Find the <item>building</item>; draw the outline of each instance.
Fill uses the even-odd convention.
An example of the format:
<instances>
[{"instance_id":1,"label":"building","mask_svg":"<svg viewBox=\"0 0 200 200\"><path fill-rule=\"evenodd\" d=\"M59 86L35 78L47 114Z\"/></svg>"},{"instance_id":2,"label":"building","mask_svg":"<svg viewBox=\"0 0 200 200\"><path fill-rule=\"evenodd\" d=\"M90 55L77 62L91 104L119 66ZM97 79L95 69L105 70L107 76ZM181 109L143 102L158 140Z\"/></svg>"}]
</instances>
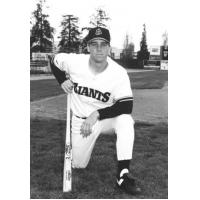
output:
<instances>
[{"instance_id":1,"label":"building","mask_svg":"<svg viewBox=\"0 0 200 200\"><path fill-rule=\"evenodd\" d=\"M160 69L163 70L168 70L168 46L166 45L162 46L161 47L161 60Z\"/></svg>"},{"instance_id":2,"label":"building","mask_svg":"<svg viewBox=\"0 0 200 200\"><path fill-rule=\"evenodd\" d=\"M145 68L152 68L156 69L167 70L168 68L168 46L160 46L156 45L158 46L153 45L155 46L150 46L148 50L149 50L150 54L149 59L144 67Z\"/></svg>"},{"instance_id":3,"label":"building","mask_svg":"<svg viewBox=\"0 0 200 200\"><path fill-rule=\"evenodd\" d=\"M149 59L149 60L160 61L161 59L161 47L159 46L150 46L149 49L150 54Z\"/></svg>"},{"instance_id":4,"label":"building","mask_svg":"<svg viewBox=\"0 0 200 200\"><path fill-rule=\"evenodd\" d=\"M114 59L118 59L122 58L123 52L123 50L121 49L119 49L115 47L111 47L111 51L110 56Z\"/></svg>"}]
</instances>

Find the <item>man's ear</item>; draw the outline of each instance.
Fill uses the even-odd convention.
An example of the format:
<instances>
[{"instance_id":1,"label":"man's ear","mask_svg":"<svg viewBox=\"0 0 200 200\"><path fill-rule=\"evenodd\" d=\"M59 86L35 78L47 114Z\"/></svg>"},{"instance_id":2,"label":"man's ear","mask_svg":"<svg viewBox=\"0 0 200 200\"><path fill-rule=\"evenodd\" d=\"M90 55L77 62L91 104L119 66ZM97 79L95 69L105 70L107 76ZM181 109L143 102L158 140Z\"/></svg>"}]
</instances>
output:
<instances>
[{"instance_id":1,"label":"man's ear","mask_svg":"<svg viewBox=\"0 0 200 200\"><path fill-rule=\"evenodd\" d=\"M111 56L112 51L110 47L109 50L109 56Z\"/></svg>"},{"instance_id":2,"label":"man's ear","mask_svg":"<svg viewBox=\"0 0 200 200\"><path fill-rule=\"evenodd\" d=\"M90 49L88 44L87 47L87 51L90 52Z\"/></svg>"}]
</instances>

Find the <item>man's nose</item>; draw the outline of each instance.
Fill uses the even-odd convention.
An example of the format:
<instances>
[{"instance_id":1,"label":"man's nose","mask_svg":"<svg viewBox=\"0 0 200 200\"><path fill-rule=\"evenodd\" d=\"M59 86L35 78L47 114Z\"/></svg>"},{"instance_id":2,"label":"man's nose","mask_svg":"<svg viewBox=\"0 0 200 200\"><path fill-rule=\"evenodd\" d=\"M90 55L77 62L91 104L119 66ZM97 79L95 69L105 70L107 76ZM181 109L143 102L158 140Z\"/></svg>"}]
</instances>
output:
<instances>
[{"instance_id":1,"label":"man's nose","mask_svg":"<svg viewBox=\"0 0 200 200\"><path fill-rule=\"evenodd\" d=\"M97 51L102 50L102 46L101 45L97 45L97 50L99 50Z\"/></svg>"}]
</instances>

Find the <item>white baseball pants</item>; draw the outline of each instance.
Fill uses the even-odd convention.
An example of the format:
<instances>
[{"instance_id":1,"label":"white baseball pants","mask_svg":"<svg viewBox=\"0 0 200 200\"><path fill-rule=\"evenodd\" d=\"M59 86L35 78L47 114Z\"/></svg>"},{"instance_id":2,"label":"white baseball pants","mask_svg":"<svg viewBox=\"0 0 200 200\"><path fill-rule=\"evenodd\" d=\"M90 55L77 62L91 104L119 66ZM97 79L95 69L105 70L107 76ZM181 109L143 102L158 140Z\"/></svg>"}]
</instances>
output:
<instances>
[{"instance_id":1,"label":"white baseball pants","mask_svg":"<svg viewBox=\"0 0 200 200\"><path fill-rule=\"evenodd\" d=\"M83 137L80 133L81 126L84 120L84 119L77 118L77 117L73 115L72 118L72 158L73 156L72 163L72 167L75 168L85 168L87 165L90 159L92 151L94 147L96 141L100 133L112 130L116 133L117 137L116 143L117 159L120 160L127 160L132 159L132 155L134 139L134 121L131 116L132 115L124 114L113 118L106 119L99 121L97 121L95 125L94 125L92 129L92 133L87 137Z\"/></svg>"}]
</instances>

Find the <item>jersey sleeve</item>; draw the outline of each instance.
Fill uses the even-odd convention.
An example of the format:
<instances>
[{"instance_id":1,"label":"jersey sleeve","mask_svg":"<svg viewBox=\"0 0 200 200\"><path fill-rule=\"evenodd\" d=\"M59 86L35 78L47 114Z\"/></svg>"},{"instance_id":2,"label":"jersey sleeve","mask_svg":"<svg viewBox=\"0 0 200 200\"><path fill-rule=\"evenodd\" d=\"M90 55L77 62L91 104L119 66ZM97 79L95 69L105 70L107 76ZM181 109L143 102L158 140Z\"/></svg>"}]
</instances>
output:
<instances>
[{"instance_id":1,"label":"jersey sleeve","mask_svg":"<svg viewBox=\"0 0 200 200\"><path fill-rule=\"evenodd\" d=\"M56 55L55 56L53 60L53 62L56 66L58 68L62 71L67 72L65 73L69 73L69 69L68 60L71 59L67 57L69 57L68 54L62 53L60 53Z\"/></svg>"},{"instance_id":2,"label":"jersey sleeve","mask_svg":"<svg viewBox=\"0 0 200 200\"><path fill-rule=\"evenodd\" d=\"M118 100L122 101L124 99L133 99L133 95L132 91L129 77L127 73L128 72L125 72L121 73L119 78L118 81L118 82L113 90L112 94L115 101L120 101Z\"/></svg>"},{"instance_id":3,"label":"jersey sleeve","mask_svg":"<svg viewBox=\"0 0 200 200\"><path fill-rule=\"evenodd\" d=\"M68 65L66 61L67 54L61 53L56 55L51 58L50 65L52 72L60 85L66 80L69 78L69 69Z\"/></svg>"},{"instance_id":4,"label":"jersey sleeve","mask_svg":"<svg viewBox=\"0 0 200 200\"><path fill-rule=\"evenodd\" d=\"M114 99L114 103L112 106L101 109L98 110L99 114L99 120L110 118L118 116L122 114L131 114L133 106L133 96L132 92L129 78L127 73L123 71L122 72L118 77L119 77L117 84L116 84L112 93Z\"/></svg>"}]
</instances>

